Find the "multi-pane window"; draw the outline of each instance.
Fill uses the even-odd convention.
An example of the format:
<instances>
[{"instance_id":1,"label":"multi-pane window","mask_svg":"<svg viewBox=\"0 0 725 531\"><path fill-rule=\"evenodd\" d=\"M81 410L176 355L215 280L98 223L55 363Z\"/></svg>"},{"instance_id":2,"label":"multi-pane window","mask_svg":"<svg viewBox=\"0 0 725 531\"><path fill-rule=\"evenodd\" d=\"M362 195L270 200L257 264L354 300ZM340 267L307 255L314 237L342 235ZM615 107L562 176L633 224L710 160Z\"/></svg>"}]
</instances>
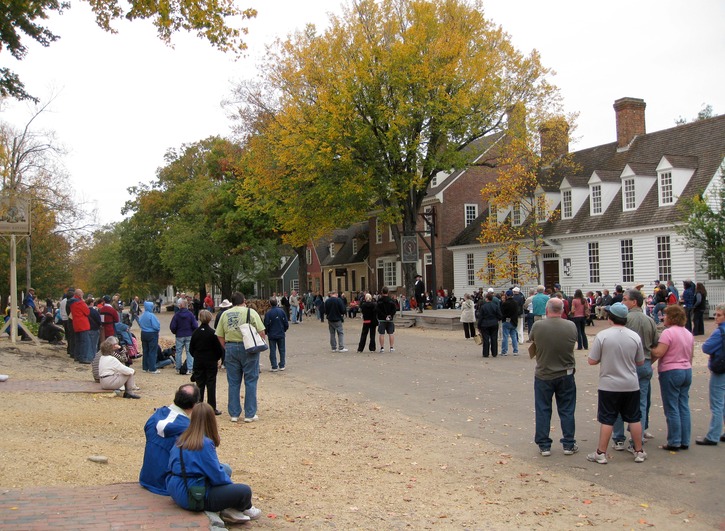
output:
<instances>
[{"instance_id":1,"label":"multi-pane window","mask_svg":"<svg viewBox=\"0 0 725 531\"><path fill-rule=\"evenodd\" d=\"M545 195L542 194L536 197L536 216L537 222L547 222L547 201Z\"/></svg>"},{"instance_id":2,"label":"multi-pane window","mask_svg":"<svg viewBox=\"0 0 725 531\"><path fill-rule=\"evenodd\" d=\"M466 204L464 208L465 208L465 227L469 226L478 216L478 205L474 204Z\"/></svg>"},{"instance_id":3,"label":"multi-pane window","mask_svg":"<svg viewBox=\"0 0 725 531\"><path fill-rule=\"evenodd\" d=\"M493 223L497 223L498 219L497 205L493 204L489 204L489 221Z\"/></svg>"},{"instance_id":4,"label":"multi-pane window","mask_svg":"<svg viewBox=\"0 0 725 531\"><path fill-rule=\"evenodd\" d=\"M511 269L511 284L519 284L519 271L518 254L512 250L509 254L510 265Z\"/></svg>"},{"instance_id":5,"label":"multi-pane window","mask_svg":"<svg viewBox=\"0 0 725 531\"><path fill-rule=\"evenodd\" d=\"M657 236L658 279L668 279L672 277L671 256L671 249L670 236Z\"/></svg>"},{"instance_id":6,"label":"multi-pane window","mask_svg":"<svg viewBox=\"0 0 725 531\"><path fill-rule=\"evenodd\" d=\"M397 263L394 261L385 261L384 264L384 279L385 285L389 287L394 286L398 286L397 273Z\"/></svg>"},{"instance_id":7,"label":"multi-pane window","mask_svg":"<svg viewBox=\"0 0 725 531\"><path fill-rule=\"evenodd\" d=\"M588 245L589 275L589 279L590 283L599 283L600 281L599 251L599 242L589 242Z\"/></svg>"},{"instance_id":8,"label":"multi-pane window","mask_svg":"<svg viewBox=\"0 0 725 531\"><path fill-rule=\"evenodd\" d=\"M571 219L573 210L572 205L572 190L562 190L562 219Z\"/></svg>"},{"instance_id":9,"label":"multi-pane window","mask_svg":"<svg viewBox=\"0 0 725 531\"><path fill-rule=\"evenodd\" d=\"M431 226L428 221L429 217L423 217L424 235L426 236L430 236L431 234ZM428 206L424 208L424 213L429 214L432 212L432 207Z\"/></svg>"},{"instance_id":10,"label":"multi-pane window","mask_svg":"<svg viewBox=\"0 0 725 531\"><path fill-rule=\"evenodd\" d=\"M512 207L512 225L517 226L521 225L521 206L520 202L515 202Z\"/></svg>"},{"instance_id":11,"label":"multi-pane window","mask_svg":"<svg viewBox=\"0 0 725 531\"><path fill-rule=\"evenodd\" d=\"M353 238L352 241L352 254L355 255L357 254L358 250L358 243L357 239Z\"/></svg>"},{"instance_id":12,"label":"multi-pane window","mask_svg":"<svg viewBox=\"0 0 725 531\"><path fill-rule=\"evenodd\" d=\"M496 277L496 269L494 261L491 259L494 253L489 253L487 260L487 283L494 286Z\"/></svg>"},{"instance_id":13,"label":"multi-pane window","mask_svg":"<svg viewBox=\"0 0 725 531\"><path fill-rule=\"evenodd\" d=\"M467 285L471 286L475 286L475 276L474 257L474 253L468 253L466 256Z\"/></svg>"},{"instance_id":14,"label":"multi-pane window","mask_svg":"<svg viewBox=\"0 0 725 531\"><path fill-rule=\"evenodd\" d=\"M597 184L591 187L591 211L593 215L602 213L602 196L601 185Z\"/></svg>"},{"instance_id":15,"label":"multi-pane window","mask_svg":"<svg viewBox=\"0 0 725 531\"><path fill-rule=\"evenodd\" d=\"M663 172L659 174L659 183L660 205L666 205L674 203L673 197L673 193L672 176L671 172Z\"/></svg>"},{"instance_id":16,"label":"multi-pane window","mask_svg":"<svg viewBox=\"0 0 725 531\"><path fill-rule=\"evenodd\" d=\"M376 218L376 243L381 245L382 241L382 225L379 219Z\"/></svg>"},{"instance_id":17,"label":"multi-pane window","mask_svg":"<svg viewBox=\"0 0 725 531\"><path fill-rule=\"evenodd\" d=\"M388 226L389 230L389 242L393 242L394 240L394 235L393 228L392 224Z\"/></svg>"},{"instance_id":18,"label":"multi-pane window","mask_svg":"<svg viewBox=\"0 0 725 531\"><path fill-rule=\"evenodd\" d=\"M335 245L334 243L330 243L329 246L329 252L330 258L334 258L335 256Z\"/></svg>"},{"instance_id":19,"label":"multi-pane window","mask_svg":"<svg viewBox=\"0 0 725 531\"><path fill-rule=\"evenodd\" d=\"M636 208L635 187L635 181L632 177L631 179L625 179L623 182L623 190L624 206L624 210L633 210Z\"/></svg>"},{"instance_id":20,"label":"multi-pane window","mask_svg":"<svg viewBox=\"0 0 725 531\"><path fill-rule=\"evenodd\" d=\"M306 262L307 264L311 264L312 262L312 249L308 247L306 250Z\"/></svg>"},{"instance_id":21,"label":"multi-pane window","mask_svg":"<svg viewBox=\"0 0 725 531\"><path fill-rule=\"evenodd\" d=\"M621 251L622 273L622 281L628 283L634 282L634 271L633 248L633 241L630 239L621 240Z\"/></svg>"},{"instance_id":22,"label":"multi-pane window","mask_svg":"<svg viewBox=\"0 0 725 531\"><path fill-rule=\"evenodd\" d=\"M298 279L294 279L290 281L290 291L299 291L299 281Z\"/></svg>"}]
</instances>

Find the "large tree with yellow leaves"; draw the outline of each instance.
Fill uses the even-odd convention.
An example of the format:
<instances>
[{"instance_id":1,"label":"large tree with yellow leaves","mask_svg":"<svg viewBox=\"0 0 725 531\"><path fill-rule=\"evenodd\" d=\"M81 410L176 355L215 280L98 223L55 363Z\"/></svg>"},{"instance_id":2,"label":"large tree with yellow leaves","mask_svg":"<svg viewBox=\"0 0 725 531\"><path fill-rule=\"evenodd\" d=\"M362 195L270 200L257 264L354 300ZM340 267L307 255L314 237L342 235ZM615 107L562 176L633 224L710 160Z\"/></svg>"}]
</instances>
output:
<instances>
[{"instance_id":1,"label":"large tree with yellow leaves","mask_svg":"<svg viewBox=\"0 0 725 531\"><path fill-rule=\"evenodd\" d=\"M401 233L413 233L418 227L418 214L430 180L438 173L465 165L463 149L476 139L498 131L505 124L506 110L518 101L529 107L543 108L557 103L557 91L547 80L548 70L541 65L537 52L525 55L516 50L505 32L485 18L481 2L453 0L361 0L350 3L340 16L332 16L328 30L320 34L312 26L277 43L264 63L260 90L240 86L241 116L256 127L250 134L263 134L270 178L281 179L291 192L290 208L317 203L316 213L333 217L338 210L350 222L349 208L364 218L374 207L382 220L394 224L394 235L399 244ZM404 264L404 282L412 288L416 264Z\"/></svg>"}]
</instances>

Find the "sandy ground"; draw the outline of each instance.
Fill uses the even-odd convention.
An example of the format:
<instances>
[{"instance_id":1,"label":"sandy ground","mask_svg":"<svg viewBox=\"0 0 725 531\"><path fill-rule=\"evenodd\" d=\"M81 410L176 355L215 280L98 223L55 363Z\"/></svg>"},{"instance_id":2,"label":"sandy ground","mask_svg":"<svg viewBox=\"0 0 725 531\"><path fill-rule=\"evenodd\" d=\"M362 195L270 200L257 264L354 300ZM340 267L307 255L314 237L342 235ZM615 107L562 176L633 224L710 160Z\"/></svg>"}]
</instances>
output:
<instances>
[{"instance_id":1,"label":"sandy ground","mask_svg":"<svg viewBox=\"0 0 725 531\"><path fill-rule=\"evenodd\" d=\"M244 527L327 529L568 529L593 525L607 529L637 529L655 526L662 529L706 529L682 508L659 506L614 493L594 484L538 467L536 461L517 458L486 442L423 423L374 404L331 393L287 374L262 372L261 422L232 424L225 413L219 420L221 444L218 457L232 466L236 480L252 485L255 505L263 509L263 518ZM144 448L143 425L154 408L170 402L175 389L187 380L166 367L160 375L143 374L139 360L135 362L142 400L126 400L107 393L1 392L0 407L4 435L0 439L0 489L47 485L93 485L137 481ZM0 371L15 380L91 380L90 368L73 363L64 348L20 343L14 346L4 339L0 344ZM218 387L221 409L226 410L226 377L221 372ZM89 462L90 455L108 455L108 465ZM572 466L581 465L581 453L572 460Z\"/></svg>"}]
</instances>

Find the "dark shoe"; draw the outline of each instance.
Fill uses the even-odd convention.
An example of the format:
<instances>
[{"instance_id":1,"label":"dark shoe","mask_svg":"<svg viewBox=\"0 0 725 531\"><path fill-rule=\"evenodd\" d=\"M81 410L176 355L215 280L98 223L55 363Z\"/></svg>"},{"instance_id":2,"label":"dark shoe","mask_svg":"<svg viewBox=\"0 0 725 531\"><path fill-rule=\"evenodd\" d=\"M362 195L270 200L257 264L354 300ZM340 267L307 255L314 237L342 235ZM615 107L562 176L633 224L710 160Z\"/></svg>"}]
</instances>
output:
<instances>
[{"instance_id":1,"label":"dark shoe","mask_svg":"<svg viewBox=\"0 0 725 531\"><path fill-rule=\"evenodd\" d=\"M127 391L123 393L123 398L134 399L138 399L142 398L140 396L130 392Z\"/></svg>"},{"instance_id":2,"label":"dark shoe","mask_svg":"<svg viewBox=\"0 0 725 531\"><path fill-rule=\"evenodd\" d=\"M707 439L706 437L701 437L703 438L697 438L695 442L698 445L710 446L714 446L718 444L718 442Z\"/></svg>"},{"instance_id":3,"label":"dark shoe","mask_svg":"<svg viewBox=\"0 0 725 531\"><path fill-rule=\"evenodd\" d=\"M679 449L685 451L683 450L688 450L689 448L689 446L687 445L681 445L679 448Z\"/></svg>"},{"instance_id":4,"label":"dark shoe","mask_svg":"<svg viewBox=\"0 0 725 531\"><path fill-rule=\"evenodd\" d=\"M222 415L222 412L219 410L215 410L215 415L218 416Z\"/></svg>"},{"instance_id":5,"label":"dark shoe","mask_svg":"<svg viewBox=\"0 0 725 531\"><path fill-rule=\"evenodd\" d=\"M681 446L671 446L666 444L659 447L664 450L676 452L680 450L680 449L684 449ZM685 449L687 449L688 448L684 448Z\"/></svg>"},{"instance_id":6,"label":"dark shoe","mask_svg":"<svg viewBox=\"0 0 725 531\"><path fill-rule=\"evenodd\" d=\"M725 435L722 435L720 438L721 443L722 442L725 442Z\"/></svg>"}]
</instances>

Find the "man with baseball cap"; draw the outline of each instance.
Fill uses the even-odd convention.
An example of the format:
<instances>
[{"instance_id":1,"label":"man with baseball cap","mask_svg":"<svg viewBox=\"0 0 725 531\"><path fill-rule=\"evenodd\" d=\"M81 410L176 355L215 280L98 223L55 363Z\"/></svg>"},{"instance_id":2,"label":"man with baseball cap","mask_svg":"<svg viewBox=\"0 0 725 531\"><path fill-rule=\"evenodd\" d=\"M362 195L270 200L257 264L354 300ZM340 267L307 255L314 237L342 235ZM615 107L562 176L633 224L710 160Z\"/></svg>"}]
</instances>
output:
<instances>
[{"instance_id":1,"label":"man with baseball cap","mask_svg":"<svg viewBox=\"0 0 725 531\"><path fill-rule=\"evenodd\" d=\"M597 450L587 455L588 461L604 464L608 462L606 451L613 432L613 426L620 413L623 420L629 423L630 431L633 439L635 462L643 462L647 457L642 444L642 429L640 403L640 388L637 367L643 365L645 361L643 346L639 335L625 326L627 322L628 309L623 303L615 303L605 308L611 327L598 333L590 350L588 361L589 365L600 365L598 392L598 411L597 418L601 425Z\"/></svg>"}]
</instances>

